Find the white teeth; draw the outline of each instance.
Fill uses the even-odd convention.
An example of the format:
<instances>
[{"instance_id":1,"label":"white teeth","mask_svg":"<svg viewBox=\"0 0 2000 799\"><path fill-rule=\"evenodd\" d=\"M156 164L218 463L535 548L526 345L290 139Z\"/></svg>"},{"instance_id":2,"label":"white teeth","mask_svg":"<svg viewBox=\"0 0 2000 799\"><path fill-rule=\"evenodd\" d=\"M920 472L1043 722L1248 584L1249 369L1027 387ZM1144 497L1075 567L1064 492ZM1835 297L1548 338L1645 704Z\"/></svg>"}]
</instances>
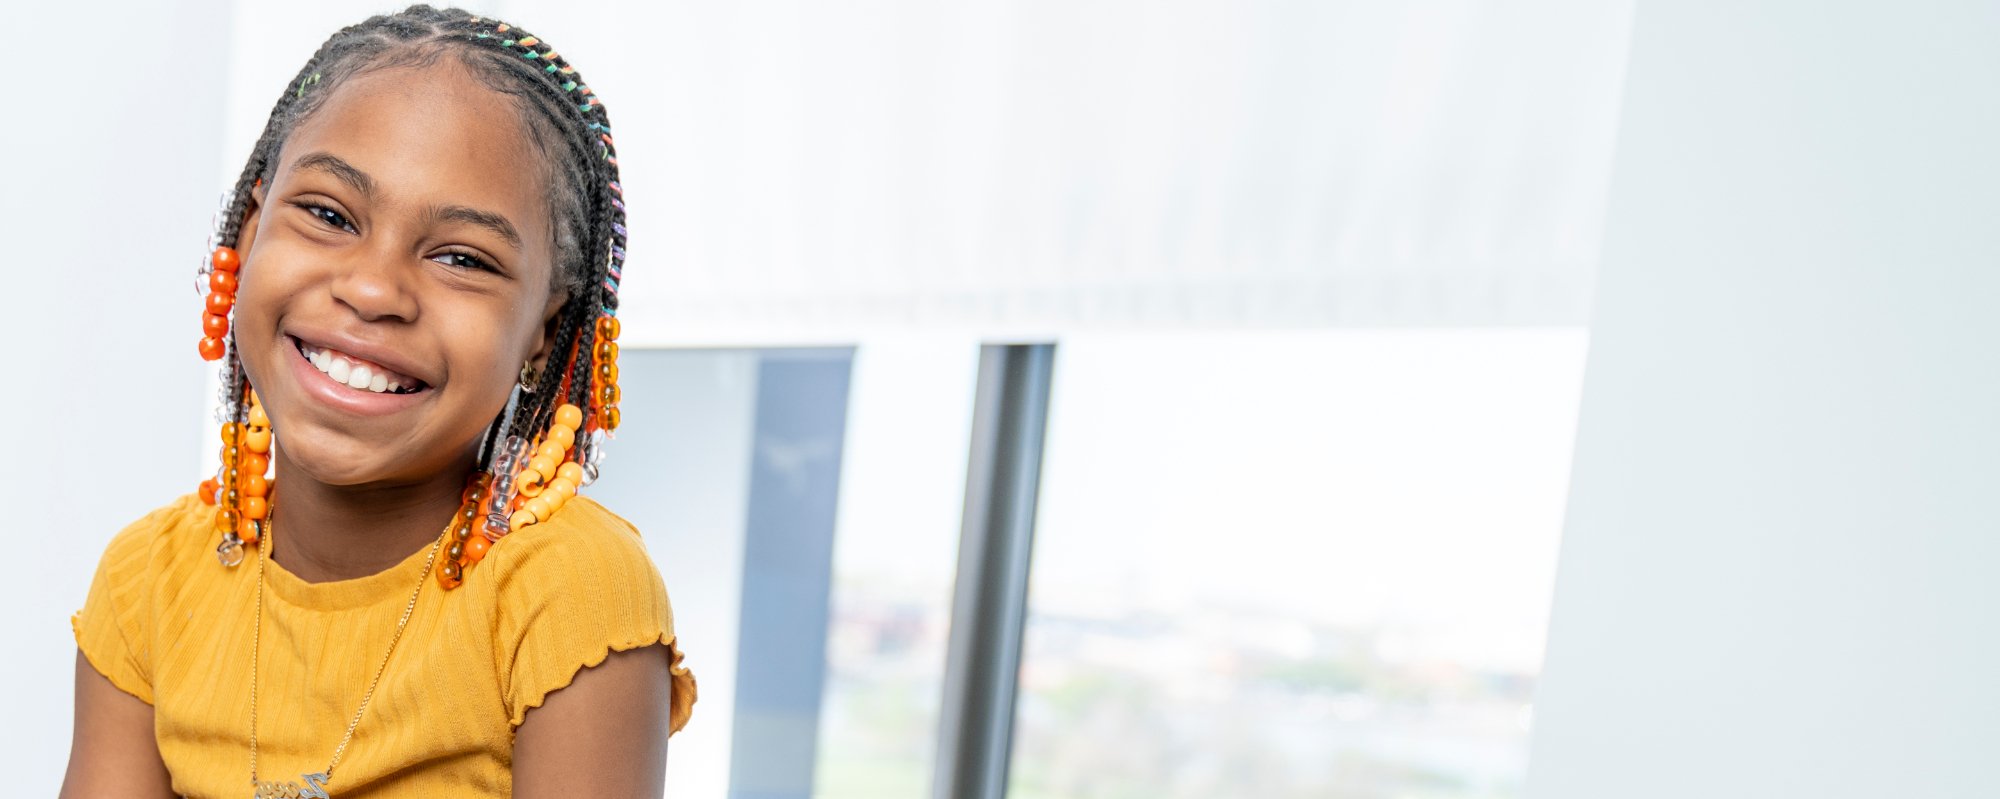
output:
<instances>
[{"instance_id":1,"label":"white teeth","mask_svg":"<svg viewBox=\"0 0 2000 799\"><path fill-rule=\"evenodd\" d=\"M326 374L334 381L356 389L379 393L402 390L406 387L404 381L392 377L389 371L354 362L329 350L305 346L301 346L302 353L313 366Z\"/></svg>"}]
</instances>

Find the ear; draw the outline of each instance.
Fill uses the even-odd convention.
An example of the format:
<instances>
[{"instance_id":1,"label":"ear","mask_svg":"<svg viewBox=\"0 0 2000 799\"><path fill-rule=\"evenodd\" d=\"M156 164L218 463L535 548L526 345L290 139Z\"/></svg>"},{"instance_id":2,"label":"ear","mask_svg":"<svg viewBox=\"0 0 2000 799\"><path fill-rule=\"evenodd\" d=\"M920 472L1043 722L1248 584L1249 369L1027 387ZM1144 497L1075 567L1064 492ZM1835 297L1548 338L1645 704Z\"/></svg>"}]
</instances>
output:
<instances>
[{"instance_id":1,"label":"ear","mask_svg":"<svg viewBox=\"0 0 2000 799\"><path fill-rule=\"evenodd\" d=\"M263 183L259 181L247 195L243 212L244 217L239 228L239 233L234 248L237 252L242 263L247 263L256 235L266 194L266 190Z\"/></svg>"},{"instance_id":2,"label":"ear","mask_svg":"<svg viewBox=\"0 0 2000 799\"><path fill-rule=\"evenodd\" d=\"M567 291L552 289L541 312L541 322L528 359L533 366L535 372L539 374L545 371L552 356L556 337L559 312L568 300Z\"/></svg>"}]
</instances>

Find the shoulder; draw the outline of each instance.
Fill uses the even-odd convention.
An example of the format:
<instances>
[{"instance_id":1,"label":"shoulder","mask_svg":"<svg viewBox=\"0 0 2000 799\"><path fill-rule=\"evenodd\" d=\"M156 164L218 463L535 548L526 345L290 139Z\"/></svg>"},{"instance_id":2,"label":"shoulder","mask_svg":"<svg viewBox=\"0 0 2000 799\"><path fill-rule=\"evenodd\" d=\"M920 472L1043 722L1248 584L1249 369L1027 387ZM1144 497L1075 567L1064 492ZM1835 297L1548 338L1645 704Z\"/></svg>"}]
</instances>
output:
<instances>
[{"instance_id":1,"label":"shoulder","mask_svg":"<svg viewBox=\"0 0 2000 799\"><path fill-rule=\"evenodd\" d=\"M100 560L98 579L111 578L121 583L148 574L157 575L183 568L201 553L210 509L193 493L188 493L148 512L125 526L111 537Z\"/></svg>"},{"instance_id":2,"label":"shoulder","mask_svg":"<svg viewBox=\"0 0 2000 799\"><path fill-rule=\"evenodd\" d=\"M497 542L481 566L492 567L502 585L530 577L543 589L552 584L578 583L601 586L608 582L637 580L659 582L658 572L646 550L643 537L631 523L587 496L577 495L546 522L510 534Z\"/></svg>"}]
</instances>

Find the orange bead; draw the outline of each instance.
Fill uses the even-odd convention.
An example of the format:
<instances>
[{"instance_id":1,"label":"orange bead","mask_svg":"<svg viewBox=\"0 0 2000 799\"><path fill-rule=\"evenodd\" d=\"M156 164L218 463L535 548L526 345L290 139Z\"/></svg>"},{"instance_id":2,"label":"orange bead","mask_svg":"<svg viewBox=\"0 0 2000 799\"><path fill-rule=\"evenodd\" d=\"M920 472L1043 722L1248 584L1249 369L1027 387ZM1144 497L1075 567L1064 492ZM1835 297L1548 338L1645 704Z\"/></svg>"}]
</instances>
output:
<instances>
[{"instance_id":1,"label":"orange bead","mask_svg":"<svg viewBox=\"0 0 2000 799\"><path fill-rule=\"evenodd\" d=\"M242 431L242 427L239 423L231 421L223 423L220 428L220 433L221 439L225 445L232 445L236 442Z\"/></svg>"},{"instance_id":2,"label":"orange bead","mask_svg":"<svg viewBox=\"0 0 2000 799\"><path fill-rule=\"evenodd\" d=\"M603 317L598 320L598 332L601 337L608 340L614 340L618 338L620 333L620 322L614 317Z\"/></svg>"},{"instance_id":3,"label":"orange bead","mask_svg":"<svg viewBox=\"0 0 2000 799\"><path fill-rule=\"evenodd\" d=\"M205 307L209 313L219 315L227 315L232 307L234 298L232 294L217 292L210 292L206 297Z\"/></svg>"},{"instance_id":4,"label":"orange bead","mask_svg":"<svg viewBox=\"0 0 2000 799\"><path fill-rule=\"evenodd\" d=\"M203 311L203 330L205 337L219 339L227 334L229 327L229 321L227 317Z\"/></svg>"},{"instance_id":5,"label":"orange bead","mask_svg":"<svg viewBox=\"0 0 2000 799\"><path fill-rule=\"evenodd\" d=\"M225 347L220 338L211 336L202 338L199 343L198 351L203 360L212 361L220 360L225 355Z\"/></svg>"},{"instance_id":6,"label":"orange bead","mask_svg":"<svg viewBox=\"0 0 2000 799\"><path fill-rule=\"evenodd\" d=\"M583 418L581 410L573 404L565 403L558 407L554 416L555 425L568 428L573 431L582 425Z\"/></svg>"},{"instance_id":7,"label":"orange bead","mask_svg":"<svg viewBox=\"0 0 2000 799\"><path fill-rule=\"evenodd\" d=\"M240 261L237 253L232 247L219 247L212 253L211 264L217 271L236 272L240 267Z\"/></svg>"},{"instance_id":8,"label":"orange bead","mask_svg":"<svg viewBox=\"0 0 2000 799\"><path fill-rule=\"evenodd\" d=\"M241 519L240 514L232 508L222 507L217 510L214 521L217 529L227 531L236 529Z\"/></svg>"},{"instance_id":9,"label":"orange bead","mask_svg":"<svg viewBox=\"0 0 2000 799\"><path fill-rule=\"evenodd\" d=\"M620 414L617 406L607 406L603 409L602 416L602 426L608 431L614 431L620 426Z\"/></svg>"},{"instance_id":10,"label":"orange bead","mask_svg":"<svg viewBox=\"0 0 2000 799\"><path fill-rule=\"evenodd\" d=\"M216 492L217 488L215 478L209 478L201 482L198 491L201 501L205 504L214 505L216 501Z\"/></svg>"},{"instance_id":11,"label":"orange bead","mask_svg":"<svg viewBox=\"0 0 2000 799\"><path fill-rule=\"evenodd\" d=\"M619 372L617 365L611 362L600 362L598 366L598 375L601 380L606 383L614 383L618 380Z\"/></svg>"},{"instance_id":12,"label":"orange bead","mask_svg":"<svg viewBox=\"0 0 2000 799\"><path fill-rule=\"evenodd\" d=\"M441 586L448 590L458 587L462 582L462 568L456 561L445 559L440 561L436 571Z\"/></svg>"},{"instance_id":13,"label":"orange bead","mask_svg":"<svg viewBox=\"0 0 2000 799\"><path fill-rule=\"evenodd\" d=\"M244 478L243 482L242 495L249 497L268 497L269 481L263 474L252 474Z\"/></svg>"},{"instance_id":14,"label":"orange bead","mask_svg":"<svg viewBox=\"0 0 2000 799\"><path fill-rule=\"evenodd\" d=\"M237 531L238 538L247 544L255 544L259 539L259 524L249 519L244 519L239 524Z\"/></svg>"},{"instance_id":15,"label":"orange bead","mask_svg":"<svg viewBox=\"0 0 2000 799\"><path fill-rule=\"evenodd\" d=\"M455 540L446 550L446 554L448 559L455 561L462 560L464 553L464 543Z\"/></svg>"},{"instance_id":16,"label":"orange bead","mask_svg":"<svg viewBox=\"0 0 2000 799\"><path fill-rule=\"evenodd\" d=\"M267 473L269 464L267 456L253 452L245 455L239 465L242 475L263 475Z\"/></svg>"},{"instance_id":17,"label":"orange bead","mask_svg":"<svg viewBox=\"0 0 2000 799\"><path fill-rule=\"evenodd\" d=\"M465 560L469 563L476 563L483 559L492 546L492 541L482 534L471 538L465 544Z\"/></svg>"},{"instance_id":18,"label":"orange bead","mask_svg":"<svg viewBox=\"0 0 2000 799\"><path fill-rule=\"evenodd\" d=\"M251 520L261 520L265 518L268 511L268 504L266 498L255 496L249 496L242 499L243 516Z\"/></svg>"},{"instance_id":19,"label":"orange bead","mask_svg":"<svg viewBox=\"0 0 2000 799\"><path fill-rule=\"evenodd\" d=\"M252 426L245 433L244 446L252 452L260 454L268 452L270 447L272 436L271 431L267 428Z\"/></svg>"},{"instance_id":20,"label":"orange bead","mask_svg":"<svg viewBox=\"0 0 2000 799\"><path fill-rule=\"evenodd\" d=\"M600 394L601 404L606 405L615 405L620 402L622 395L620 387L615 384L606 384L603 388Z\"/></svg>"},{"instance_id":21,"label":"orange bead","mask_svg":"<svg viewBox=\"0 0 2000 799\"><path fill-rule=\"evenodd\" d=\"M232 295L237 291L238 285L237 275L233 271L215 270L209 274L209 284L212 291Z\"/></svg>"}]
</instances>

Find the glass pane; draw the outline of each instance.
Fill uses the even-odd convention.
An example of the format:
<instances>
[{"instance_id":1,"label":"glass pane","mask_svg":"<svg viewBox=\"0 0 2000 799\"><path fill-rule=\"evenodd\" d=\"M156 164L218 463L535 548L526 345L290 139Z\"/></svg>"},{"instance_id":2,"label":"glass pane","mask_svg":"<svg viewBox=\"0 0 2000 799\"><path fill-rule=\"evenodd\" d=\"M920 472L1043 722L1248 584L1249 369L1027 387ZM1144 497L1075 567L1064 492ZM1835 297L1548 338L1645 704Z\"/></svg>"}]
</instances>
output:
<instances>
[{"instance_id":1,"label":"glass pane","mask_svg":"<svg viewBox=\"0 0 2000 799\"><path fill-rule=\"evenodd\" d=\"M1066 337L1057 358L1010 783L1011 797L1322 797L1456 799L1519 796L1525 773L1531 698L1541 657L1587 340L1582 329L1275 332Z\"/></svg>"},{"instance_id":2,"label":"glass pane","mask_svg":"<svg viewBox=\"0 0 2000 799\"><path fill-rule=\"evenodd\" d=\"M834 559L833 601L827 652L828 670L814 795L823 799L929 799L965 481L978 348L976 340L931 336L875 339L862 342L856 354Z\"/></svg>"}]
</instances>

